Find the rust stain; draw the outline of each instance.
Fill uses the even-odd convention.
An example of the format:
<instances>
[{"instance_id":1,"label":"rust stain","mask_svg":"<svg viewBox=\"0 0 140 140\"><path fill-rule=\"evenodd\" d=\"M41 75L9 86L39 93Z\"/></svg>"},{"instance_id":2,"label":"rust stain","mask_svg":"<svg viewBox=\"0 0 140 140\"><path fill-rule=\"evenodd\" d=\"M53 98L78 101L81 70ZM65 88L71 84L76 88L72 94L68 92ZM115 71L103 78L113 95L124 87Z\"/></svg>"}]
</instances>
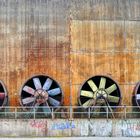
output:
<instances>
[{"instance_id":1,"label":"rust stain","mask_svg":"<svg viewBox=\"0 0 140 140\"><path fill-rule=\"evenodd\" d=\"M9 92L10 106L15 106L19 105L19 92L23 83L30 77L36 74L44 74L48 75L52 77L57 81L58 81L64 90L64 105L69 105L69 99L68 99L70 95L69 82L69 65L68 67L69 61L69 57L67 49L69 46L69 44L61 41L56 44L49 42L44 42L45 38L40 39L36 38L32 39L33 40L39 40L39 42L34 46L33 47L31 43L25 45L28 45L23 47L22 41L23 42L28 42L28 40L24 39L17 39L15 35L11 34L9 35L4 37L3 39L8 41L8 42L4 47L0 48L0 54L1 58L0 61L1 71L0 69L1 76L0 78L4 81ZM9 38L13 38L9 40L8 40Z\"/></svg>"}]
</instances>

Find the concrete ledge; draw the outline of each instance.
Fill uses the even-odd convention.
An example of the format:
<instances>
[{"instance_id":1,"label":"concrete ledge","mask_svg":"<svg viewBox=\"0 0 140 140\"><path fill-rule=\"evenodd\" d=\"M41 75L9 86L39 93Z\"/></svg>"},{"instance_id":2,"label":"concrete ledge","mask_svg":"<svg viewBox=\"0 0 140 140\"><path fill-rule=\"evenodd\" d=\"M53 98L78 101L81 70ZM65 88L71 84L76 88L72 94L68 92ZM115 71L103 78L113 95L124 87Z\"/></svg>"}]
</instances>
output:
<instances>
[{"instance_id":1,"label":"concrete ledge","mask_svg":"<svg viewBox=\"0 0 140 140\"><path fill-rule=\"evenodd\" d=\"M26 120L12 120L8 119L10 120L0 120L0 136L3 137L8 136L8 137L12 136L17 137L42 137L46 136L53 137L57 137L82 136L86 136L91 137L89 136L104 137L119 137L117 136L124 137L136 137L140 136L140 119L119 120L115 120L97 119L89 119L91 120L85 119L73 119L75 120L59 119L54 120L46 119Z\"/></svg>"}]
</instances>

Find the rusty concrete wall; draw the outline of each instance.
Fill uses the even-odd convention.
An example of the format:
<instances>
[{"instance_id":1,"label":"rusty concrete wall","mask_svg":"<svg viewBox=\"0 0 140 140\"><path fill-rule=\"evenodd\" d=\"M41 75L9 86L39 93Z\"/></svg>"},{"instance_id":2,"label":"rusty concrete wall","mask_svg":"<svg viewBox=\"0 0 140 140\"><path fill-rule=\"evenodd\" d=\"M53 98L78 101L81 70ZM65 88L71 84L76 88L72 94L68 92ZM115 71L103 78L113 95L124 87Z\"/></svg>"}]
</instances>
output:
<instances>
[{"instance_id":1,"label":"rusty concrete wall","mask_svg":"<svg viewBox=\"0 0 140 140\"><path fill-rule=\"evenodd\" d=\"M53 137L57 137L82 136L91 136L102 137L106 136L111 137L136 137L140 136L140 121L139 119L121 120L111 120L99 119L101 120L95 119L90 119L92 120L86 119L76 119L72 120L62 119L54 120L41 119L37 120L0 120L0 128L1 126L0 132L0 136L12 137L10 136L18 137L22 137L20 136L26 137L30 137L39 136L41 137L46 136Z\"/></svg>"},{"instance_id":2,"label":"rusty concrete wall","mask_svg":"<svg viewBox=\"0 0 140 140\"><path fill-rule=\"evenodd\" d=\"M132 21L116 21L118 20L110 21L99 21L101 20L96 21L92 20L93 21L87 21L73 20L71 23L71 62L72 76L73 102L77 103L77 96L79 96L74 93L77 93L80 86L85 80L92 76L97 75L107 75L118 82L120 86L122 93L122 105L131 105L133 90L136 84L140 78L139 72L140 68L139 66L140 60L139 46L140 42L140 35L139 37L140 29L140 22Z\"/></svg>"},{"instance_id":3,"label":"rusty concrete wall","mask_svg":"<svg viewBox=\"0 0 140 140\"><path fill-rule=\"evenodd\" d=\"M36 74L44 74L48 75L52 77L60 83L64 92L66 97L69 97L69 64L69 21L68 17L69 13L67 1L34 0L2 0L0 3L0 68L0 79L3 80L6 85L9 92L10 105L12 106L19 105L19 92L22 85L28 78ZM67 106L69 103L69 98L65 98L64 102Z\"/></svg>"},{"instance_id":4,"label":"rusty concrete wall","mask_svg":"<svg viewBox=\"0 0 140 140\"><path fill-rule=\"evenodd\" d=\"M99 74L111 75L113 79L117 80L121 86L123 93L123 104L131 105L131 97L133 89L136 83L140 78L138 71L140 70L139 62L140 40L139 30L140 10L140 0L19 0L1 0L0 4L0 78L6 85L9 92L10 104L12 106L19 105L18 96L19 90L26 79L35 74L46 74L51 76L61 84L64 92L64 104L69 105L70 101L70 97L72 94L72 104L77 105L77 97L80 84L90 76L92 75ZM95 32L91 32L91 28L96 28ZM77 38L78 31L82 37ZM102 71L103 68L107 68L105 72ZM112 61L110 66L107 61ZM84 63L81 63L83 59L85 59ZM84 44L76 45L84 42ZM94 67L96 70L92 71Z\"/></svg>"},{"instance_id":5,"label":"rusty concrete wall","mask_svg":"<svg viewBox=\"0 0 140 140\"><path fill-rule=\"evenodd\" d=\"M132 105L132 98L133 90L140 78L140 73L139 75L140 67L140 34L140 21L139 23L140 15L140 1L116 0L99 0L95 1L94 0L90 1L82 1L82 3L76 5L77 11L72 11L71 26L71 47L70 45L71 51L70 50L71 69L70 73L72 96L72 104L77 104L77 100L79 89L83 82L92 76L97 75L106 75L117 81L120 86L122 94L122 101L121 105Z\"/></svg>"}]
</instances>

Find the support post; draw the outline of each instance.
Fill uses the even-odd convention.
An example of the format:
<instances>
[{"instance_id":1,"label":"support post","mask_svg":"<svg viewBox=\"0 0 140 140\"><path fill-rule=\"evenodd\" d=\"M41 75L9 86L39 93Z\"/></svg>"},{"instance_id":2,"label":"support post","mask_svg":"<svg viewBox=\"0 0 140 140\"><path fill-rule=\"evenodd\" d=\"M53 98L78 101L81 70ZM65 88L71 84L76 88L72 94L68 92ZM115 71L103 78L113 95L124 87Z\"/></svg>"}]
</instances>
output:
<instances>
[{"instance_id":1,"label":"support post","mask_svg":"<svg viewBox=\"0 0 140 140\"><path fill-rule=\"evenodd\" d=\"M88 117L90 120L90 106L88 109Z\"/></svg>"},{"instance_id":2,"label":"support post","mask_svg":"<svg viewBox=\"0 0 140 140\"><path fill-rule=\"evenodd\" d=\"M17 119L17 108L15 106L15 119Z\"/></svg>"},{"instance_id":3,"label":"support post","mask_svg":"<svg viewBox=\"0 0 140 140\"><path fill-rule=\"evenodd\" d=\"M124 106L124 116L125 120L127 117L126 106L125 104Z\"/></svg>"},{"instance_id":4,"label":"support post","mask_svg":"<svg viewBox=\"0 0 140 140\"><path fill-rule=\"evenodd\" d=\"M52 113L51 114L53 120L54 118L54 110L52 106Z\"/></svg>"},{"instance_id":5,"label":"support post","mask_svg":"<svg viewBox=\"0 0 140 140\"><path fill-rule=\"evenodd\" d=\"M109 110L107 105L106 108L106 115L108 121L109 115Z\"/></svg>"},{"instance_id":6,"label":"support post","mask_svg":"<svg viewBox=\"0 0 140 140\"><path fill-rule=\"evenodd\" d=\"M73 111L72 110L72 106L70 106L70 119L72 119L72 115Z\"/></svg>"},{"instance_id":7,"label":"support post","mask_svg":"<svg viewBox=\"0 0 140 140\"><path fill-rule=\"evenodd\" d=\"M35 113L35 108L35 106L33 112L34 110L33 115L34 113L34 120L36 118Z\"/></svg>"}]
</instances>

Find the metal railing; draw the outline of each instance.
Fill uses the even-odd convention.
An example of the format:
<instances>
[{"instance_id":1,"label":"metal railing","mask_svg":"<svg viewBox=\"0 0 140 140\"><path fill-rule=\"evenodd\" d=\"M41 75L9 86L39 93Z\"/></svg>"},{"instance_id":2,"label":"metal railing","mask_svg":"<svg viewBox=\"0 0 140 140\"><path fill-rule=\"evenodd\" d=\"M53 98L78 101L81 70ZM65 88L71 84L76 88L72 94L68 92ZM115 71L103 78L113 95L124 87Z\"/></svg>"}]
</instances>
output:
<instances>
[{"instance_id":1,"label":"metal railing","mask_svg":"<svg viewBox=\"0 0 140 140\"><path fill-rule=\"evenodd\" d=\"M80 106L60 106L59 108L47 107L7 107L1 107L0 110L0 119L42 119L40 118L45 119L45 118L52 119L65 119L84 118L89 118L87 119L96 118L94 119L98 118L115 119L119 118L123 119L136 118L140 118L140 108L136 106L114 106L110 108L107 106L94 106L86 108L84 108ZM50 112L43 112L43 109L50 109Z\"/></svg>"}]
</instances>

